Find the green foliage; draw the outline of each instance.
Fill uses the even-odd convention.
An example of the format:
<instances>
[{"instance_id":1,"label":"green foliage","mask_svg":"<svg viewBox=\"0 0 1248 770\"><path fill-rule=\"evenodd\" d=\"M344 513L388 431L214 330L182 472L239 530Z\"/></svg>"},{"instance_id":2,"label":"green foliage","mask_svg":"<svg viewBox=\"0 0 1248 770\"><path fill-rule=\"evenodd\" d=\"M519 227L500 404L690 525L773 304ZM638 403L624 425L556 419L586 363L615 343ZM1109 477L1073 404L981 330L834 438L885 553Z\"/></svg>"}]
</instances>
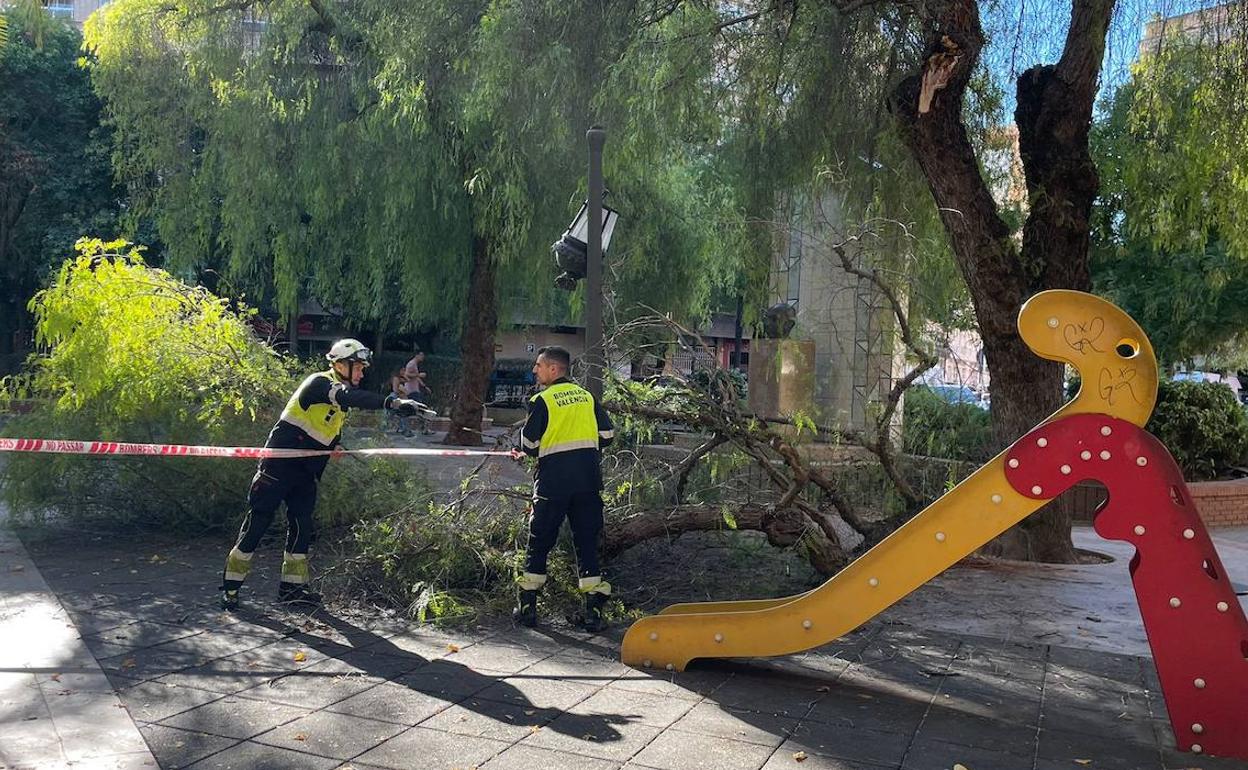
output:
<instances>
[{"instance_id":1,"label":"green foliage","mask_svg":"<svg viewBox=\"0 0 1248 770\"><path fill-rule=\"evenodd\" d=\"M31 300L42 353L31 358L27 375L8 384L38 399L36 411L8 421L3 432L10 436L197 444L258 446L298 378L286 362L252 335L247 319L250 312L144 264L138 249L124 243L82 239L79 256L64 263L52 285ZM234 526L244 511L253 464L236 460L185 458L110 458L62 455L13 455L0 470L0 491L17 521L33 524L52 521L81 527L154 528L199 532ZM403 463L346 459L327 475L317 513L324 524L337 524L394 510L424 485Z\"/></svg>"},{"instance_id":2,"label":"green foliage","mask_svg":"<svg viewBox=\"0 0 1248 770\"><path fill-rule=\"evenodd\" d=\"M24 0L0 15L9 30L8 44L0 46L0 174L0 351L5 350L14 330L30 328L24 305L83 232L110 232L115 226L121 192L113 184L108 161L108 133L100 128L100 105L92 91L87 73L78 66L81 38L76 29L48 15L38 0Z\"/></svg>"},{"instance_id":3,"label":"green foliage","mask_svg":"<svg viewBox=\"0 0 1248 770\"><path fill-rule=\"evenodd\" d=\"M1095 289L1125 309L1146 330L1163 366L1212 354L1248 330L1248 262L1243 240L1234 234L1233 215L1218 209L1228 203L1219 200L1229 193L1203 164L1220 161L1215 116L1194 106L1194 91L1208 87L1195 81L1213 65L1212 53L1173 41L1158 58L1148 57L1137 69L1134 80L1112 96L1091 135L1091 149L1101 175L1101 191L1094 210L1092 269ZM1193 162L1188 153L1200 155L1200 162ZM1205 93L1200 99L1213 99L1217 94Z\"/></svg>"},{"instance_id":4,"label":"green foliage","mask_svg":"<svg viewBox=\"0 0 1248 770\"><path fill-rule=\"evenodd\" d=\"M404 609L407 615L418 620L471 621L490 614L508 613L515 599L515 579L522 565L527 536L527 490L505 490L498 492L475 490L448 504L428 497L416 499L394 514L358 523L351 529L350 555L329 577L331 585L352 595ZM550 553L548 572L550 579L542 593L542 602L569 613L581 603L571 543L566 536Z\"/></svg>"},{"instance_id":5,"label":"green foliage","mask_svg":"<svg viewBox=\"0 0 1248 770\"><path fill-rule=\"evenodd\" d=\"M981 462L992 456L993 436L989 413L973 405L964 403L950 404L924 386L914 386L906 391L904 405L903 438L904 451L908 454Z\"/></svg>"},{"instance_id":6,"label":"green foliage","mask_svg":"<svg viewBox=\"0 0 1248 770\"><path fill-rule=\"evenodd\" d=\"M1157 404L1146 428L1164 444L1183 470L1185 478L1190 481L1210 480L1222 475L1230 468L1241 464L1248 449L1248 417L1230 389L1218 383L1200 382L1179 382L1161 380Z\"/></svg>"},{"instance_id":7,"label":"green foliage","mask_svg":"<svg viewBox=\"0 0 1248 770\"><path fill-rule=\"evenodd\" d=\"M1242 140L1248 125L1248 113L1243 108L1248 91L1242 72L1248 64L1248 39L1238 33L1217 41L1189 39L1186 35L1169 36L1160 50L1143 57L1134 69L1132 84L1120 98L1127 101L1125 124L1116 144L1126 231L1161 252L1203 252L1216 237L1225 240L1227 249L1236 254L1248 253L1248 176L1241 171L1248 166L1248 149ZM1239 11L1231 11L1237 25L1241 23Z\"/></svg>"}]
</instances>

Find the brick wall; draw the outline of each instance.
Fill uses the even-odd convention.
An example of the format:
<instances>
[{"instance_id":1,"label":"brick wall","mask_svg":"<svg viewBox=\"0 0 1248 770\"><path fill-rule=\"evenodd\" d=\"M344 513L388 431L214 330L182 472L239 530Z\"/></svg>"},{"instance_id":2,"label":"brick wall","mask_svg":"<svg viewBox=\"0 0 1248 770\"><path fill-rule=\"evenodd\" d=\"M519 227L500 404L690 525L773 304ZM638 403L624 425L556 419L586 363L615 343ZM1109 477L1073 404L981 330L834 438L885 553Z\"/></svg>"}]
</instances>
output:
<instances>
[{"instance_id":1,"label":"brick wall","mask_svg":"<svg viewBox=\"0 0 1248 770\"><path fill-rule=\"evenodd\" d=\"M1206 526L1211 527L1239 525L1248 525L1248 480L1188 483L1188 489Z\"/></svg>"},{"instance_id":2,"label":"brick wall","mask_svg":"<svg viewBox=\"0 0 1248 770\"><path fill-rule=\"evenodd\" d=\"M1248 479L1232 481L1200 482L1189 482L1187 486L1200 515L1207 527L1248 525ZM1106 495L1104 487L1094 482L1080 482L1068 494L1072 496L1074 510L1073 517L1076 522L1088 524L1092 522L1097 507Z\"/></svg>"}]
</instances>

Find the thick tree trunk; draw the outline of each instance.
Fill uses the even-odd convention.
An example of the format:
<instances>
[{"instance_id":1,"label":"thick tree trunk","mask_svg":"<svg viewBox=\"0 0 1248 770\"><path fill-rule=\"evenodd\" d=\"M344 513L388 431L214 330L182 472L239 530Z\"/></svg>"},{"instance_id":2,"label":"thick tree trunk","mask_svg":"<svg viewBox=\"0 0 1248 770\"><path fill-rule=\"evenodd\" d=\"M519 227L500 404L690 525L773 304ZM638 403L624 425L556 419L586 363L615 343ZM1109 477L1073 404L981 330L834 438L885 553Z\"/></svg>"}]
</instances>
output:
<instances>
[{"instance_id":1,"label":"thick tree trunk","mask_svg":"<svg viewBox=\"0 0 1248 770\"><path fill-rule=\"evenodd\" d=\"M976 0L947 0L933 8L929 27L928 54L920 69L899 83L889 105L899 122L903 138L926 177L971 295L992 379L994 433L1002 446L1018 438L1054 411L1062 400L1062 367L1034 356L1017 334L1016 317L1023 302L1036 291L1051 288L1088 289L1088 218L1098 182L1086 145L1092 105L1113 0L1075 0L1064 54L1058 65L1030 70L1019 79L1017 119L1026 180L1031 194L1021 253L1014 242L983 179L962 119L963 95L984 43ZM1073 561L1069 510L1060 503L1050 505L995 542L990 550L1005 556L1052 561Z\"/></svg>"},{"instance_id":2,"label":"thick tree trunk","mask_svg":"<svg viewBox=\"0 0 1248 770\"><path fill-rule=\"evenodd\" d=\"M495 286L496 265L486 238L474 235L472 245L472 264L467 309L460 343L461 369L450 414L451 424L444 443L459 446L477 446L482 444L481 424L484 413L484 400L494 363L494 349L497 324L497 304Z\"/></svg>"},{"instance_id":3,"label":"thick tree trunk","mask_svg":"<svg viewBox=\"0 0 1248 770\"><path fill-rule=\"evenodd\" d=\"M733 529L764 532L770 544L780 547L792 546L801 540L803 554L822 575L831 576L845 566L848 560L844 551L832 543L797 510L788 508L777 511L767 506L747 505L733 508ZM632 546L657 537L673 537L686 532L701 531L718 531L730 529L721 506L681 505L668 510L645 513L607 527L603 536L603 554L609 558Z\"/></svg>"}]
</instances>

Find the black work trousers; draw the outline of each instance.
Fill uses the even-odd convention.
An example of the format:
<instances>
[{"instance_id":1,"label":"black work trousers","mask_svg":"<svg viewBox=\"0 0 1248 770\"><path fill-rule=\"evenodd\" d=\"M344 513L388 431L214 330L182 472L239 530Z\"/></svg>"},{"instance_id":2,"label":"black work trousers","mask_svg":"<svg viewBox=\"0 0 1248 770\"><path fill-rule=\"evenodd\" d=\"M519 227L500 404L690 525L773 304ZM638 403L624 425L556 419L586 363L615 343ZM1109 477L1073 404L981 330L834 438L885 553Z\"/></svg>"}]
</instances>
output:
<instances>
[{"instance_id":1,"label":"black work trousers","mask_svg":"<svg viewBox=\"0 0 1248 770\"><path fill-rule=\"evenodd\" d=\"M249 511L240 530L237 548L244 553L253 553L271 524L280 505L285 502L288 524L285 551L294 554L307 554L313 534L313 513L316 501L319 472L325 465L319 458L280 458L261 461L248 493Z\"/></svg>"},{"instance_id":2,"label":"black work trousers","mask_svg":"<svg viewBox=\"0 0 1248 770\"><path fill-rule=\"evenodd\" d=\"M525 566L526 572L545 576L547 569L547 559L550 551L556 543L564 518L569 520L581 578L600 576L600 565L598 552L598 543L603 527L603 505L599 491L556 497L536 497L533 503Z\"/></svg>"}]
</instances>

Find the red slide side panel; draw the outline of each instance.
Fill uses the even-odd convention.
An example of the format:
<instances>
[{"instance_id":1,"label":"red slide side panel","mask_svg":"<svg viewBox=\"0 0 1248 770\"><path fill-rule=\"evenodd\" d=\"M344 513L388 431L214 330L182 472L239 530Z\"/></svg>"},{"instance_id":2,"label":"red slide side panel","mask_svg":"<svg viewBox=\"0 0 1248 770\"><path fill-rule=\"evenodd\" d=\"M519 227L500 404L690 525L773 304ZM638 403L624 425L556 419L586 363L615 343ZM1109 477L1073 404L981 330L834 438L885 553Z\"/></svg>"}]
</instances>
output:
<instances>
[{"instance_id":1,"label":"red slide side panel","mask_svg":"<svg viewBox=\"0 0 1248 770\"><path fill-rule=\"evenodd\" d=\"M1108 501L1096 515L1093 526L1102 537L1129 542L1137 549L1129 568L1177 743L1182 750L1248 760L1248 621L1191 499L1177 465L1160 441L1134 424L1102 415L1080 414L1042 425L1017 442L1006 460L1006 474L1011 485L1021 494L1040 499L1054 498L1080 480L1095 479L1108 487Z\"/></svg>"}]
</instances>

